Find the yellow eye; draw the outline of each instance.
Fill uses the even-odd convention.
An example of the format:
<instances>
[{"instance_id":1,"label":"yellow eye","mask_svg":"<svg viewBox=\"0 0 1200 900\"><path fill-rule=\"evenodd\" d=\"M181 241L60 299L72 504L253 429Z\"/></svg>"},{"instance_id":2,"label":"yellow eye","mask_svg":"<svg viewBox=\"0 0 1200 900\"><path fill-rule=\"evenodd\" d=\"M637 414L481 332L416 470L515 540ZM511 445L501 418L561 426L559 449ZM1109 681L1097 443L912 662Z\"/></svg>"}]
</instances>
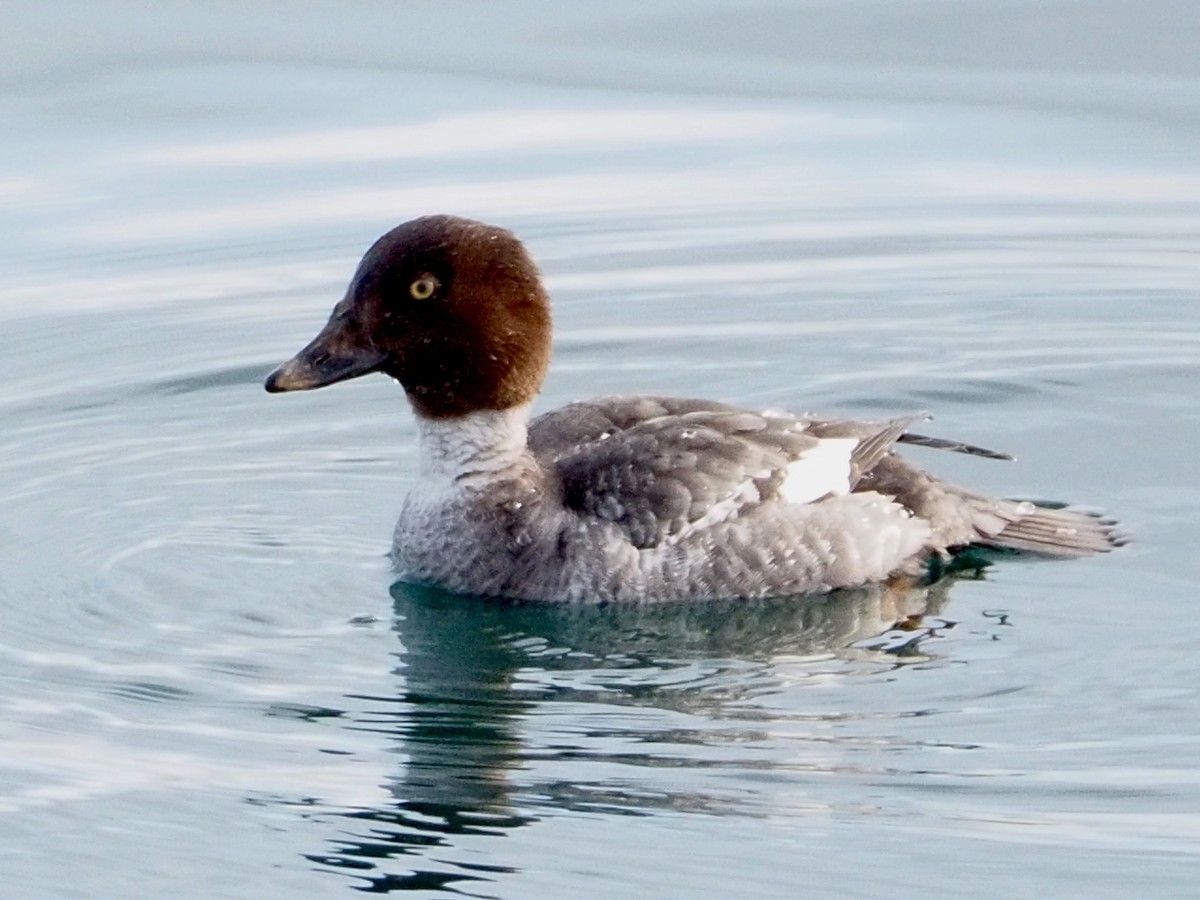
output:
<instances>
[{"instance_id":1,"label":"yellow eye","mask_svg":"<svg viewBox=\"0 0 1200 900\"><path fill-rule=\"evenodd\" d=\"M432 275L424 275L413 282L410 286L410 293L413 298L419 300L425 300L431 297L434 293L438 286L438 282Z\"/></svg>"}]
</instances>

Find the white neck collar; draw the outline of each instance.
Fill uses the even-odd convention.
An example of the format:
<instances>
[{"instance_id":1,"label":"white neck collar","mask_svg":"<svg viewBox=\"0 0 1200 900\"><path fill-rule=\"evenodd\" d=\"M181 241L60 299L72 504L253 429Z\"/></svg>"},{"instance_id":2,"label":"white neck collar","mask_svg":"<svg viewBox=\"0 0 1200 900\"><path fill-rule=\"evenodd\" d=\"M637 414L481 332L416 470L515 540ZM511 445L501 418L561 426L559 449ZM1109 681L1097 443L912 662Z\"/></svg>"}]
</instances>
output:
<instances>
[{"instance_id":1,"label":"white neck collar","mask_svg":"<svg viewBox=\"0 0 1200 900\"><path fill-rule=\"evenodd\" d=\"M420 468L421 479L447 479L460 483L477 479L486 480L497 473L510 469L527 457L527 430L531 403L502 410L485 410L447 419L430 419L418 415Z\"/></svg>"}]
</instances>

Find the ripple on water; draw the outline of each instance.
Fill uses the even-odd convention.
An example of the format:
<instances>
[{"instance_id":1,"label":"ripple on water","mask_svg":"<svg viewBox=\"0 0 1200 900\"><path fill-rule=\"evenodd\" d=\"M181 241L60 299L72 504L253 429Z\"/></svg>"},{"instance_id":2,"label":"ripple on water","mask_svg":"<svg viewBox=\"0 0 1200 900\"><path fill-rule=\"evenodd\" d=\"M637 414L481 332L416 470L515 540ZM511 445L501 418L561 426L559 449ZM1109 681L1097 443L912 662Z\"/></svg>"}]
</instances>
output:
<instances>
[{"instance_id":1,"label":"ripple on water","mask_svg":"<svg viewBox=\"0 0 1200 900\"><path fill-rule=\"evenodd\" d=\"M403 396L382 379L296 398L265 398L260 377L315 333L370 240L399 218L451 208L512 226L527 238L555 293L558 347L544 405L606 391L648 390L716 396L768 407L933 412L987 446L1022 429L1057 480L1128 500L1170 543L1196 524L1170 450L1191 445L1200 349L1194 303L1200 194L1190 157L1171 160L1148 131L996 110L779 102L557 92L532 86L516 105L488 78L449 88L439 75L261 66L254 81L201 68L137 69L84 92L97 117L163 95L187 108L130 136L46 140L46 177L19 178L33 152L0 187L18 259L3 262L7 368L0 450L4 495L1 663L4 810L50 810L54 871L73 848L95 846L102 861L80 878L113 868L115 834L138 837L128 859L213 860L248 892L290 870L340 872L362 887L561 897L629 877L628 893L785 894L799 858L816 894L845 894L847 846L871 893L937 892L940 872L986 893L993 875L1075 865L1084 879L1110 863L1138 872L1197 855L1186 618L1191 580L1153 544L1138 550L1176 573L1155 581L1127 557L1035 575L1016 563L990 581L954 585L954 600L860 591L816 602L565 611L388 592L386 550L399 498L414 469ZM1097 609L1126 599L1151 612L1121 618L1119 643ZM367 102L382 95L413 102L401 124ZM311 98L337 95L340 109L314 125ZM1008 484L1000 466L971 470L972 484ZM233 85L244 120L219 115ZM539 893L528 886L549 869L561 880Z\"/></svg>"},{"instance_id":2,"label":"ripple on water","mask_svg":"<svg viewBox=\"0 0 1200 900\"><path fill-rule=\"evenodd\" d=\"M347 462L348 453L297 453L282 432L254 414L259 395L245 389L264 367L211 364L177 379L161 379L153 361L144 361L143 379L128 385L99 378L23 402L9 402L0 471L6 490L8 531L6 577L0 592L6 627L0 639L0 668L13 688L4 701L5 770L20 784L0 802L9 811L133 794L216 793L324 784L350 803L364 794L327 767L287 759L300 746L353 754L361 748L353 739L258 725L274 703L295 700L295 675L320 659L306 695L333 699L387 671L385 651L379 664L364 662L364 646L374 646L372 627L349 625L353 613L375 613L386 576L386 528L376 542L356 540L362 518L353 469L377 466L386 454ZM353 485L322 485L321 473L334 466ZM250 762L244 749L252 744L261 763Z\"/></svg>"}]
</instances>

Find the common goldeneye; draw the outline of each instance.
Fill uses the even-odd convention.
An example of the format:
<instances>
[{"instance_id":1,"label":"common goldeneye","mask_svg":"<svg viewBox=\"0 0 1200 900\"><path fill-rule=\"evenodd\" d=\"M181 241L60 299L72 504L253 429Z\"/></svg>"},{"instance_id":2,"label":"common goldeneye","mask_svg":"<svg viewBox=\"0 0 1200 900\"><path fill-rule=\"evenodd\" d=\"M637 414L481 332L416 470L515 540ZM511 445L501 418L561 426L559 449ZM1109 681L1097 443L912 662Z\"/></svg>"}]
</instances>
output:
<instances>
[{"instance_id":1,"label":"common goldeneye","mask_svg":"<svg viewBox=\"0 0 1200 900\"><path fill-rule=\"evenodd\" d=\"M331 319L311 343L266 378L270 392L314 389L373 372L384 372L403 385L419 424L420 472L395 529L393 555L400 578L457 592L543 601L658 601L805 594L927 573L932 564L972 545L1072 558L1107 551L1123 542L1113 522L1085 513L981 496L932 477L893 452L899 441L1006 459L1002 454L907 432L917 416L870 424L754 412L713 401L624 395L580 401L530 420L530 409L549 365L551 338L551 308L537 268L519 240L505 229L452 216L428 216L395 227L369 248Z\"/></svg>"}]
</instances>

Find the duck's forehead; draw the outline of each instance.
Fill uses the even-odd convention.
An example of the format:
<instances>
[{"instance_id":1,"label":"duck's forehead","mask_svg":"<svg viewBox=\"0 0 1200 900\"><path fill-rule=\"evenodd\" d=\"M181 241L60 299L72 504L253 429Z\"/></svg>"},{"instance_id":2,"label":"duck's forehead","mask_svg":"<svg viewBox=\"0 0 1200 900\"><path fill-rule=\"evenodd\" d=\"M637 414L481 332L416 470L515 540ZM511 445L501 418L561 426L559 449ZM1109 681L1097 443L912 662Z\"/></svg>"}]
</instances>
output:
<instances>
[{"instance_id":1,"label":"duck's forehead","mask_svg":"<svg viewBox=\"0 0 1200 900\"><path fill-rule=\"evenodd\" d=\"M361 269L366 270L419 265L428 260L442 259L451 255L451 243L446 236L412 229L405 226L400 226L380 238L365 254Z\"/></svg>"},{"instance_id":2,"label":"duck's forehead","mask_svg":"<svg viewBox=\"0 0 1200 900\"><path fill-rule=\"evenodd\" d=\"M375 242L364 257L362 267L364 271L374 269L467 265L488 260L517 244L515 237L503 229L470 220L444 216L431 216L403 223L385 234Z\"/></svg>"}]
</instances>

